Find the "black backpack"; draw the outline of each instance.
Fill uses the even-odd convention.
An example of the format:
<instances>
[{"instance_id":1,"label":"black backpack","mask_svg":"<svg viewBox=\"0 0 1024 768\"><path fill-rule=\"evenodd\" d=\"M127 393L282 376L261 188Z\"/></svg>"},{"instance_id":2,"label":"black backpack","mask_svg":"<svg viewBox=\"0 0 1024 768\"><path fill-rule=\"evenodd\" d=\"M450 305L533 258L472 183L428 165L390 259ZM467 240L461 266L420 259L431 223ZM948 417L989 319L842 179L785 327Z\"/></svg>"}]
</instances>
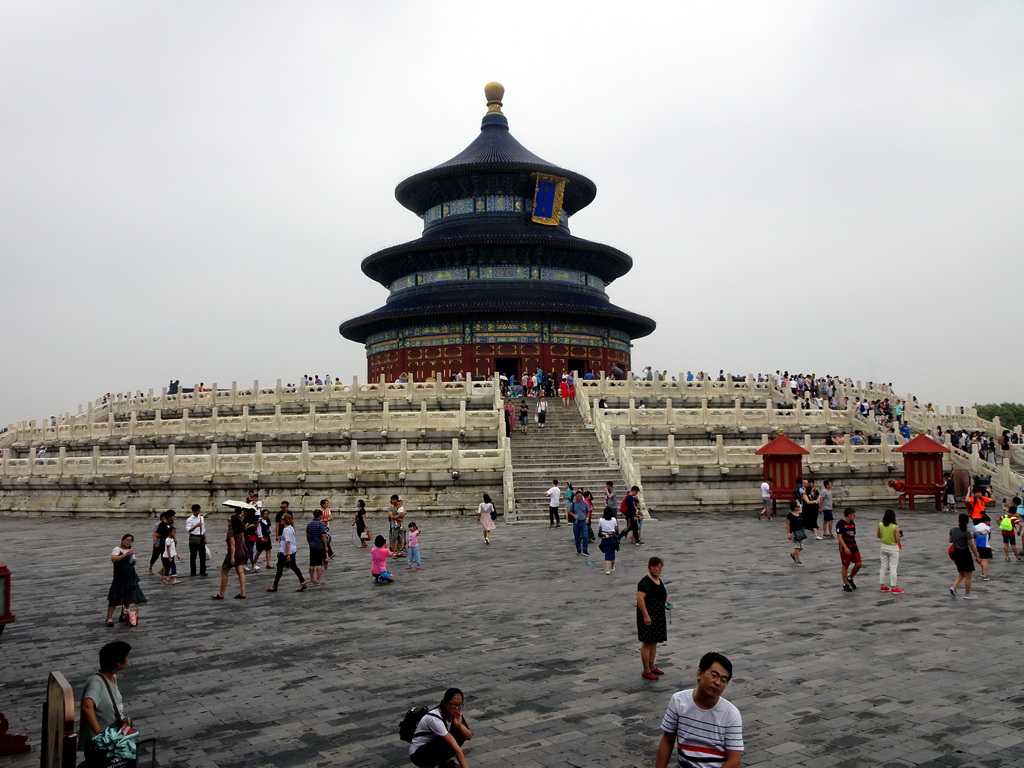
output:
<instances>
[{"instance_id":1,"label":"black backpack","mask_svg":"<svg viewBox=\"0 0 1024 768\"><path fill-rule=\"evenodd\" d=\"M406 711L399 725L399 735L402 741L411 742L421 719L428 714L429 708L421 706L419 707L413 707Z\"/></svg>"}]
</instances>

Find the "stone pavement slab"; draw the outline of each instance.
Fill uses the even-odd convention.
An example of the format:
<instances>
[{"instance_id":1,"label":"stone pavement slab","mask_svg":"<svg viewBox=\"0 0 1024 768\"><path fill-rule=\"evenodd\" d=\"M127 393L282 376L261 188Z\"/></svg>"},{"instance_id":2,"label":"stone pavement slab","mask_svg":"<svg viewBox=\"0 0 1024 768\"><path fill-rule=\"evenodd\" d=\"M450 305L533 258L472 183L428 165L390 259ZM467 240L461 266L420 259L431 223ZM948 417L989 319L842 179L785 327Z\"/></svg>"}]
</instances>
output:
<instances>
[{"instance_id":1,"label":"stone pavement slab","mask_svg":"<svg viewBox=\"0 0 1024 768\"><path fill-rule=\"evenodd\" d=\"M898 515L907 537L900 564L901 596L878 592L878 548L873 532L882 510L870 509L857 516L864 565L854 594L840 591L837 546L832 540L806 542L804 569L792 566L782 522L757 521L753 513L667 515L645 526L646 547L623 546L615 574L606 577L595 546L593 564L575 555L570 528L499 524L488 547L471 519L422 519L423 572L396 566L397 584L376 587L370 578L368 550L356 550L343 516L334 519L336 559L324 578L328 585L296 595L294 577L286 572L279 593L265 593L273 574L263 570L251 577L248 600L210 601L217 579L190 578L180 565L182 585L162 586L156 577L141 576L149 599L137 628L102 626L111 569L108 553L126 531L148 545L150 521L0 517L0 558L13 572L12 603L18 618L0 637L0 711L38 747L42 697L48 671L61 670L79 693L103 643L116 638L132 642L131 666L120 678L127 709L145 734L159 739L159 765L228 768L272 766L407 767L406 745L397 738L397 723L408 706L435 703L446 686L455 685L466 691L466 715L477 736L466 748L471 767L652 766L664 708L671 693L691 685L701 653L717 649L732 658L736 673L725 694L743 712L747 766L818 768L865 766L1024 766L1020 685L1005 659L1016 659L1024 565L1003 561L997 548L990 582L975 581L976 602L949 597L954 570L945 552L951 515L919 512ZM674 618L657 660L667 674L657 682L641 679L634 620L635 587L650 555L662 556ZM37 766L38 751L0 761L0 767ZM220 536L213 537L216 560L224 553ZM370 528L382 531L382 516L373 515Z\"/></svg>"}]
</instances>

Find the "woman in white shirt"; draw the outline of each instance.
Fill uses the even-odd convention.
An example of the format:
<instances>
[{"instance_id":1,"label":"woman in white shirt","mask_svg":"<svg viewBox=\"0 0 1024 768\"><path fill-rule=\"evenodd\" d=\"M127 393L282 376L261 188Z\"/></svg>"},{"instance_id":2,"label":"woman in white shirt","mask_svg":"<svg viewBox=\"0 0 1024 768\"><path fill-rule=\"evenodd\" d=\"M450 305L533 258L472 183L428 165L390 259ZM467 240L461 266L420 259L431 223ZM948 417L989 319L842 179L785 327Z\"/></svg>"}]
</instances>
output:
<instances>
[{"instance_id":1,"label":"woman in white shirt","mask_svg":"<svg viewBox=\"0 0 1024 768\"><path fill-rule=\"evenodd\" d=\"M295 561L297 548L293 518L287 511L281 518L282 530L279 542L279 549L277 565L277 571L274 584L265 590L269 592L276 592L285 567L290 568L298 577L300 584L298 592L304 591L307 587L307 583Z\"/></svg>"}]
</instances>

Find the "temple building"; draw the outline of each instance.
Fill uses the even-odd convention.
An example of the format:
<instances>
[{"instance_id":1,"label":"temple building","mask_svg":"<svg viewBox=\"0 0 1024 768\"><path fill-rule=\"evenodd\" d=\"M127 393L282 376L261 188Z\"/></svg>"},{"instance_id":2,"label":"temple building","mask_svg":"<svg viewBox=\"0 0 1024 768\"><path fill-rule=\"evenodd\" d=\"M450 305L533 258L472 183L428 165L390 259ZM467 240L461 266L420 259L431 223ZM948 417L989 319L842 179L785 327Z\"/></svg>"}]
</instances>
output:
<instances>
[{"instance_id":1,"label":"temple building","mask_svg":"<svg viewBox=\"0 0 1024 768\"><path fill-rule=\"evenodd\" d=\"M488 108L478 137L461 153L438 166L405 179L396 189L396 199L424 221L421 238L376 252L362 261L362 272L391 291L383 307L340 324L343 337L366 345L368 377L392 380L407 372L419 381L434 376L447 379L459 370L480 377L498 373L518 374L540 368L546 371L610 372L614 364L629 371L631 340L651 334L656 322L610 303L606 287L629 271L633 259L615 248L571 235L569 217L594 201L597 186L585 176L549 163L524 148L509 132L508 121L501 111L504 88L496 82L485 87Z\"/></svg>"}]
</instances>

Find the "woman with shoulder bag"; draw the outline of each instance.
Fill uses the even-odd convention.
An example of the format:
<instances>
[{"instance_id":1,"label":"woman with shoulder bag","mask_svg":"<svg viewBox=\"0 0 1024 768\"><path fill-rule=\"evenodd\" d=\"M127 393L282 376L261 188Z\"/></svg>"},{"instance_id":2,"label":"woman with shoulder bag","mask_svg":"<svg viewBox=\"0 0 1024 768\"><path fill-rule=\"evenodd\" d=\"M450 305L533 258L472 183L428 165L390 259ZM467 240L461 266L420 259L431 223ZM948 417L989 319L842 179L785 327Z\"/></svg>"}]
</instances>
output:
<instances>
[{"instance_id":1,"label":"woman with shoulder bag","mask_svg":"<svg viewBox=\"0 0 1024 768\"><path fill-rule=\"evenodd\" d=\"M495 508L489 495L485 493L483 496L483 501L478 508L478 521L482 528L485 545L489 545L489 533L495 529L495 522L497 515Z\"/></svg>"},{"instance_id":2,"label":"woman with shoulder bag","mask_svg":"<svg viewBox=\"0 0 1024 768\"><path fill-rule=\"evenodd\" d=\"M87 680L81 697L79 746L85 758L78 768L134 768L137 764L134 742L128 739L129 733L116 738L118 731L127 725L132 733L136 733L131 726L131 720L123 716L123 700L118 687L116 675L127 667L131 645L122 641L114 641L103 646L99 653L100 670Z\"/></svg>"}]
</instances>

